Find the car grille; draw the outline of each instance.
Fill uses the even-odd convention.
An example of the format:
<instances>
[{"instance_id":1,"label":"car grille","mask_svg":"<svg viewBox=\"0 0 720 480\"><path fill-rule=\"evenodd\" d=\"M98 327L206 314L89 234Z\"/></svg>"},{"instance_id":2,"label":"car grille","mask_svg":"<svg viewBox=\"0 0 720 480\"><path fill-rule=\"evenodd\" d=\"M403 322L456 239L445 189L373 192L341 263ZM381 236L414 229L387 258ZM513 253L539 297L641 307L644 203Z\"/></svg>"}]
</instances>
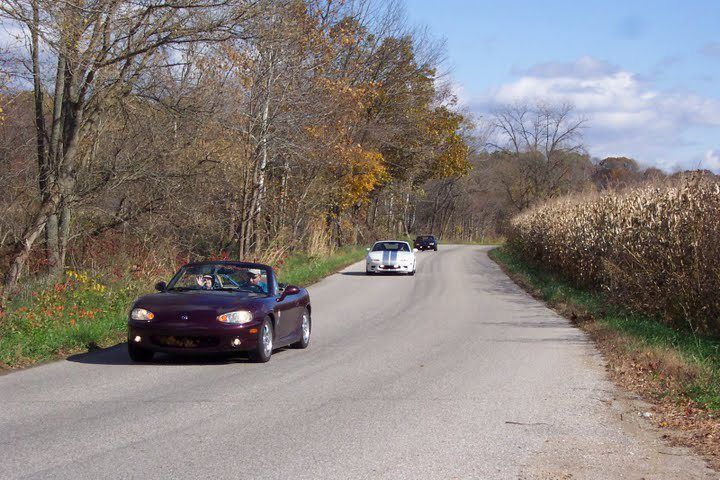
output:
<instances>
[{"instance_id":1,"label":"car grille","mask_svg":"<svg viewBox=\"0 0 720 480\"><path fill-rule=\"evenodd\" d=\"M191 336L152 336L151 339L152 343L158 346L164 347L181 348L205 348L214 347L219 344L219 338L215 337Z\"/></svg>"}]
</instances>

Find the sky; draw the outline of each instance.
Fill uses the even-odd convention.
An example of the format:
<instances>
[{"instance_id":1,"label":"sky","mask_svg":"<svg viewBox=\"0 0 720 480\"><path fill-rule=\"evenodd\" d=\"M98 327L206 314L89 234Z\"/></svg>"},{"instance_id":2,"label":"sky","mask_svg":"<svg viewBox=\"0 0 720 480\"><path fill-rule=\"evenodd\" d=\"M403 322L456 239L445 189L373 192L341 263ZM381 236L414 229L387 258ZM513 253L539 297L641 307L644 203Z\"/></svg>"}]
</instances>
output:
<instances>
[{"instance_id":1,"label":"sky","mask_svg":"<svg viewBox=\"0 0 720 480\"><path fill-rule=\"evenodd\" d=\"M413 24L428 26L433 35L446 41L449 72L461 105L481 117L500 104L538 100L555 103L571 102L580 114L588 118L584 136L588 151L593 157L630 156L645 166L655 166L668 171L702 167L720 173L720 0L605 0L601 2L546 0L542 1L518 0L406 0L406 10Z\"/></svg>"}]
</instances>

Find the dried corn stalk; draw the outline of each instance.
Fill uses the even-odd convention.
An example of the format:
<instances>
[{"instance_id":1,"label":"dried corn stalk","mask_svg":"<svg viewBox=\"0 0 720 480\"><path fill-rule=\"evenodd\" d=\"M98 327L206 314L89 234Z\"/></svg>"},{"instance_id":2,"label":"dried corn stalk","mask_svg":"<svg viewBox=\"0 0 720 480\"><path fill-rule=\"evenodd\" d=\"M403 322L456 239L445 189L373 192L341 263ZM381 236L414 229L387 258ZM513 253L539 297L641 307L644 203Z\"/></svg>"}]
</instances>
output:
<instances>
[{"instance_id":1,"label":"dried corn stalk","mask_svg":"<svg viewBox=\"0 0 720 480\"><path fill-rule=\"evenodd\" d=\"M652 314L669 323L683 324L695 330L720 336L720 184L717 179L699 174L688 174L661 184L648 185L622 192L609 191L602 194L589 194L567 197L531 209L513 218L508 244L516 252L529 261L539 264L583 286L606 291L612 300L636 310Z\"/></svg>"}]
</instances>

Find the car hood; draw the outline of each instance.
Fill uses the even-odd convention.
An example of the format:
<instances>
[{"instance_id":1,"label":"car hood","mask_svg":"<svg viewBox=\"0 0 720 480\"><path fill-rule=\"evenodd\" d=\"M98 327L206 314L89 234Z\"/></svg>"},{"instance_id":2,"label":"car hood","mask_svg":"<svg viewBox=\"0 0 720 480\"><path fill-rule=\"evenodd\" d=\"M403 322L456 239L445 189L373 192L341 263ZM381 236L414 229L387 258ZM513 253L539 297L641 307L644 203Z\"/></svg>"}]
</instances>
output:
<instances>
[{"instance_id":1,"label":"car hood","mask_svg":"<svg viewBox=\"0 0 720 480\"><path fill-rule=\"evenodd\" d=\"M187 320L194 322L215 321L217 316L230 311L239 310L247 310L253 312L259 307L264 296L252 293L227 292L219 291L210 292L202 291L170 291L147 295L138 298L132 308L143 308L154 313L153 323L177 322L183 316L182 320Z\"/></svg>"},{"instance_id":2,"label":"car hood","mask_svg":"<svg viewBox=\"0 0 720 480\"><path fill-rule=\"evenodd\" d=\"M376 252L371 252L368 254L368 258L386 263L391 263L399 261L404 261L411 260L413 256L413 252L383 251Z\"/></svg>"}]
</instances>

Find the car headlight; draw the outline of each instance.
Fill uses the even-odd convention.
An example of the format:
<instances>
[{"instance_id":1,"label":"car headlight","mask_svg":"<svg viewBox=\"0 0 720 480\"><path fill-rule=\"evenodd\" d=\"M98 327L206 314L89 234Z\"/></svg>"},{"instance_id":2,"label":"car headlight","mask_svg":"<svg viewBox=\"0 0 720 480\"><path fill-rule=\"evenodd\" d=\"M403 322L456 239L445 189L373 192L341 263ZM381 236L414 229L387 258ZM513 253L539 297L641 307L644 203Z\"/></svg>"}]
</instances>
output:
<instances>
[{"instance_id":1,"label":"car headlight","mask_svg":"<svg viewBox=\"0 0 720 480\"><path fill-rule=\"evenodd\" d=\"M218 321L223 323L234 324L244 324L249 322L253 320L253 315L248 311L233 311L221 315L217 317Z\"/></svg>"},{"instance_id":2,"label":"car headlight","mask_svg":"<svg viewBox=\"0 0 720 480\"><path fill-rule=\"evenodd\" d=\"M155 316L153 313L145 309L139 308L134 308L131 312L130 316L133 320L140 321L148 321L152 320Z\"/></svg>"}]
</instances>

